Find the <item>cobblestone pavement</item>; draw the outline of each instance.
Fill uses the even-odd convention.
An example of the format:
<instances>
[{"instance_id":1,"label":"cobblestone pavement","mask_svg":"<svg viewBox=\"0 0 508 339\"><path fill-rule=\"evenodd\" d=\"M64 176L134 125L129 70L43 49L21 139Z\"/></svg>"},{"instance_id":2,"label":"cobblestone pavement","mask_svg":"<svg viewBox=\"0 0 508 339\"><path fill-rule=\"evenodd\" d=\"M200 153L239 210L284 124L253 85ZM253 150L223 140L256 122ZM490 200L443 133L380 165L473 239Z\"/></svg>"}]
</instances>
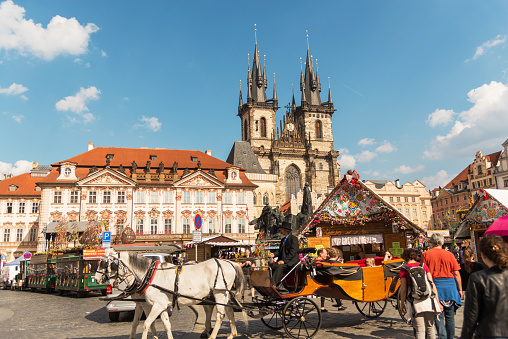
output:
<instances>
[{"instance_id":1,"label":"cobblestone pavement","mask_svg":"<svg viewBox=\"0 0 508 339\"><path fill-rule=\"evenodd\" d=\"M0 290L0 338L5 339L47 339L102 338L125 339L129 338L132 316L125 312L120 318L120 322L110 323L105 306L106 302L99 300L100 294L93 294L85 298L77 298L75 293L62 296L53 294ZM186 307L179 311L175 310L171 319L174 339L187 338L191 334L197 317L191 308ZM157 319L155 324L160 338L167 338L161 319ZM141 338L142 328L142 320L138 328L136 338Z\"/></svg>"}]
</instances>

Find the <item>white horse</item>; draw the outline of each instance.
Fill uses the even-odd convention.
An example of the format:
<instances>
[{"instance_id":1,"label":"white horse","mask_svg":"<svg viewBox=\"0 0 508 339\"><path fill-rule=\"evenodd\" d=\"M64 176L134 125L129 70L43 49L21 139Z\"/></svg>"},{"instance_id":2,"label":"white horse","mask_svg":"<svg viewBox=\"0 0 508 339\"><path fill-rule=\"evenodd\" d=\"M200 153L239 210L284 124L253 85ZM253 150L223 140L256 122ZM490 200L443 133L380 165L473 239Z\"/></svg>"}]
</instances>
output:
<instances>
[{"instance_id":1,"label":"white horse","mask_svg":"<svg viewBox=\"0 0 508 339\"><path fill-rule=\"evenodd\" d=\"M146 339L148 330L159 314L163 322L169 338L173 338L167 310L177 303L181 306L188 306L198 304L204 299L212 297L217 309L216 323L210 338L215 339L226 314L230 320L231 334L227 337L230 339L238 335L235 322L233 309L226 306L230 300L239 305L237 295L244 289L244 276L241 268L237 263L221 260L209 260L193 265L176 266L171 264L162 264L157 267L150 259L131 253L121 252L117 258L108 255L109 273L105 271L104 266L100 265L95 277L99 283L107 279L114 279L116 283L124 280L128 286L127 291L132 291L145 300L139 309L139 317L143 307L147 315L144 325L142 338ZM213 307L205 304L204 308L206 316L205 330L200 336L205 337L211 332L211 319ZM243 312L243 317L247 327L246 313ZM134 322L131 338L136 331Z\"/></svg>"}]
</instances>

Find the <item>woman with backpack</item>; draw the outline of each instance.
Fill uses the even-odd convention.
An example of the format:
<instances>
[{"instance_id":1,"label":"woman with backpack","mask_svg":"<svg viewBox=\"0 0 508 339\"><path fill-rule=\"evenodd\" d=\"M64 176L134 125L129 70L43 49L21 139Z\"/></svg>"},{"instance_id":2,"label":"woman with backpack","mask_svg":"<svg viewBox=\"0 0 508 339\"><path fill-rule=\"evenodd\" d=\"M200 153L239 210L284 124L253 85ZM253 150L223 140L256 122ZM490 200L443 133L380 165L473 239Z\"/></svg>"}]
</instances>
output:
<instances>
[{"instance_id":1,"label":"woman with backpack","mask_svg":"<svg viewBox=\"0 0 508 339\"><path fill-rule=\"evenodd\" d=\"M438 294L429 269L425 264L421 264L417 262L417 253L413 248L408 248L403 251L402 257L407 263L400 269L399 278L401 279L400 296L400 307L403 314L409 313L407 318L412 320L412 324L415 332L416 339L436 339L436 333L434 324L436 315L442 312L443 308L439 302ZM421 282L415 282L419 279L415 275L422 270L426 273L420 275Z\"/></svg>"},{"instance_id":2,"label":"woman with backpack","mask_svg":"<svg viewBox=\"0 0 508 339\"><path fill-rule=\"evenodd\" d=\"M488 268L471 274L468 282L461 339L482 338L508 338L508 248L501 236L489 234L481 238L479 245L480 254L483 261Z\"/></svg>"}]
</instances>

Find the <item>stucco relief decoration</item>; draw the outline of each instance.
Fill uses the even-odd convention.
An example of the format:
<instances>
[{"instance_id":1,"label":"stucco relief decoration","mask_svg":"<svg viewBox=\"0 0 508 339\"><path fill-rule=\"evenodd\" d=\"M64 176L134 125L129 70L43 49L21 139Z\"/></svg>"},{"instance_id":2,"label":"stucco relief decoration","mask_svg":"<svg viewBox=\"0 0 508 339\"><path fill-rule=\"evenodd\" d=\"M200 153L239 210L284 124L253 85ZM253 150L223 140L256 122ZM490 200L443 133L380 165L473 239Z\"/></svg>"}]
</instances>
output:
<instances>
[{"instance_id":1,"label":"stucco relief decoration","mask_svg":"<svg viewBox=\"0 0 508 339\"><path fill-rule=\"evenodd\" d=\"M236 213L239 218L243 218L246 217L247 214L246 211L242 210L238 211Z\"/></svg>"},{"instance_id":2,"label":"stucco relief decoration","mask_svg":"<svg viewBox=\"0 0 508 339\"><path fill-rule=\"evenodd\" d=\"M393 210L378 199L365 187L363 187L358 179L351 178L346 175L335 190L333 196L329 197L325 205L315 216L309 223L306 230L318 223L323 222L334 224L357 225L362 225L367 222L376 221L384 221L388 225L395 223L400 227L404 227L405 221Z\"/></svg>"},{"instance_id":3,"label":"stucco relief decoration","mask_svg":"<svg viewBox=\"0 0 508 339\"><path fill-rule=\"evenodd\" d=\"M117 220L126 219L127 212L122 210L121 210L114 212L115 216L116 221Z\"/></svg>"},{"instance_id":4,"label":"stucco relief decoration","mask_svg":"<svg viewBox=\"0 0 508 339\"><path fill-rule=\"evenodd\" d=\"M166 219L170 219L174 217L174 215L173 211L167 210L165 211L163 211L163 217Z\"/></svg>"},{"instance_id":5,"label":"stucco relief decoration","mask_svg":"<svg viewBox=\"0 0 508 339\"><path fill-rule=\"evenodd\" d=\"M194 178L183 183L182 184L182 185L195 186L214 186L214 184L210 181L206 179L201 176L198 176Z\"/></svg>"},{"instance_id":6,"label":"stucco relief decoration","mask_svg":"<svg viewBox=\"0 0 508 339\"><path fill-rule=\"evenodd\" d=\"M182 197L182 195L181 194L177 194L175 198L177 202L178 201L181 201Z\"/></svg>"},{"instance_id":7,"label":"stucco relief decoration","mask_svg":"<svg viewBox=\"0 0 508 339\"><path fill-rule=\"evenodd\" d=\"M58 211L55 211L50 213L50 220L54 221L57 220L61 220L62 218L62 213Z\"/></svg>"},{"instance_id":8,"label":"stucco relief decoration","mask_svg":"<svg viewBox=\"0 0 508 339\"><path fill-rule=\"evenodd\" d=\"M87 195L85 194L87 193L82 193L81 196L81 200L86 200Z\"/></svg>"},{"instance_id":9,"label":"stucco relief decoration","mask_svg":"<svg viewBox=\"0 0 508 339\"><path fill-rule=\"evenodd\" d=\"M217 196L217 201L222 201L222 196L223 195L219 194Z\"/></svg>"},{"instance_id":10,"label":"stucco relief decoration","mask_svg":"<svg viewBox=\"0 0 508 339\"><path fill-rule=\"evenodd\" d=\"M233 212L229 210L227 210L223 212L224 217L227 218L233 218Z\"/></svg>"},{"instance_id":11,"label":"stucco relief decoration","mask_svg":"<svg viewBox=\"0 0 508 339\"><path fill-rule=\"evenodd\" d=\"M137 210L139 211L134 212L135 219L144 219L145 215L145 211L141 210Z\"/></svg>"},{"instance_id":12,"label":"stucco relief decoration","mask_svg":"<svg viewBox=\"0 0 508 339\"><path fill-rule=\"evenodd\" d=\"M160 213L159 211L154 208L150 210L149 213L148 213L151 219L157 219Z\"/></svg>"},{"instance_id":13,"label":"stucco relief decoration","mask_svg":"<svg viewBox=\"0 0 508 339\"><path fill-rule=\"evenodd\" d=\"M97 220L97 216L98 216L97 212L93 210L87 210L85 214L85 219L90 221L91 220Z\"/></svg>"},{"instance_id":14,"label":"stucco relief decoration","mask_svg":"<svg viewBox=\"0 0 508 339\"><path fill-rule=\"evenodd\" d=\"M24 228L25 227L25 223L23 222L17 222L16 225L16 227Z\"/></svg>"},{"instance_id":15,"label":"stucco relief decoration","mask_svg":"<svg viewBox=\"0 0 508 339\"><path fill-rule=\"evenodd\" d=\"M110 174L105 174L101 176L88 182L87 184L91 185L95 185L99 184L103 185L104 184L123 184L123 183L119 181Z\"/></svg>"},{"instance_id":16,"label":"stucco relief decoration","mask_svg":"<svg viewBox=\"0 0 508 339\"><path fill-rule=\"evenodd\" d=\"M127 201L131 201L133 196L131 195L133 194L127 194L126 197Z\"/></svg>"},{"instance_id":17,"label":"stucco relief decoration","mask_svg":"<svg viewBox=\"0 0 508 339\"><path fill-rule=\"evenodd\" d=\"M192 212L189 210L186 210L182 211L182 217L185 218L191 218L192 216Z\"/></svg>"},{"instance_id":18,"label":"stucco relief decoration","mask_svg":"<svg viewBox=\"0 0 508 339\"><path fill-rule=\"evenodd\" d=\"M213 218L217 217L217 215L216 211L215 211L211 210L213 211L208 211L208 213L207 213L209 218Z\"/></svg>"},{"instance_id":19,"label":"stucco relief decoration","mask_svg":"<svg viewBox=\"0 0 508 339\"><path fill-rule=\"evenodd\" d=\"M101 219L103 220L107 220L111 218L112 212L109 210L105 210L101 212Z\"/></svg>"},{"instance_id":20,"label":"stucco relief decoration","mask_svg":"<svg viewBox=\"0 0 508 339\"><path fill-rule=\"evenodd\" d=\"M506 207L495 200L484 190L480 190L478 193L478 199L477 203L473 207L472 213L472 218L475 222L480 223L491 222L502 216L508 215L508 211Z\"/></svg>"},{"instance_id":21,"label":"stucco relief decoration","mask_svg":"<svg viewBox=\"0 0 508 339\"><path fill-rule=\"evenodd\" d=\"M71 221L76 221L78 219L79 213L75 211L71 211L67 213L67 218Z\"/></svg>"},{"instance_id":22,"label":"stucco relief decoration","mask_svg":"<svg viewBox=\"0 0 508 339\"><path fill-rule=\"evenodd\" d=\"M192 213L195 215L199 214L199 215L203 216L205 215L205 211L204 211L200 209L196 210Z\"/></svg>"}]
</instances>

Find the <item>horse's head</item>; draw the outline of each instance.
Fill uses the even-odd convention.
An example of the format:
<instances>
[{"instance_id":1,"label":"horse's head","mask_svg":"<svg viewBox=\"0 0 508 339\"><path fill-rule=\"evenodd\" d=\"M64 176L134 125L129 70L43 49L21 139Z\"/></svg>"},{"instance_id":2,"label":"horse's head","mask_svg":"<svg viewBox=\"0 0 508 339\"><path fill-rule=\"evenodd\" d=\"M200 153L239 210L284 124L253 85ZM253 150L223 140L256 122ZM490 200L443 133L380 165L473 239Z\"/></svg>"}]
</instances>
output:
<instances>
[{"instance_id":1,"label":"horse's head","mask_svg":"<svg viewBox=\"0 0 508 339\"><path fill-rule=\"evenodd\" d=\"M116 287L119 282L119 276L118 267L119 269L118 259L112 256L102 257L95 275L95 280L98 284L102 284L108 281L112 286Z\"/></svg>"}]
</instances>

